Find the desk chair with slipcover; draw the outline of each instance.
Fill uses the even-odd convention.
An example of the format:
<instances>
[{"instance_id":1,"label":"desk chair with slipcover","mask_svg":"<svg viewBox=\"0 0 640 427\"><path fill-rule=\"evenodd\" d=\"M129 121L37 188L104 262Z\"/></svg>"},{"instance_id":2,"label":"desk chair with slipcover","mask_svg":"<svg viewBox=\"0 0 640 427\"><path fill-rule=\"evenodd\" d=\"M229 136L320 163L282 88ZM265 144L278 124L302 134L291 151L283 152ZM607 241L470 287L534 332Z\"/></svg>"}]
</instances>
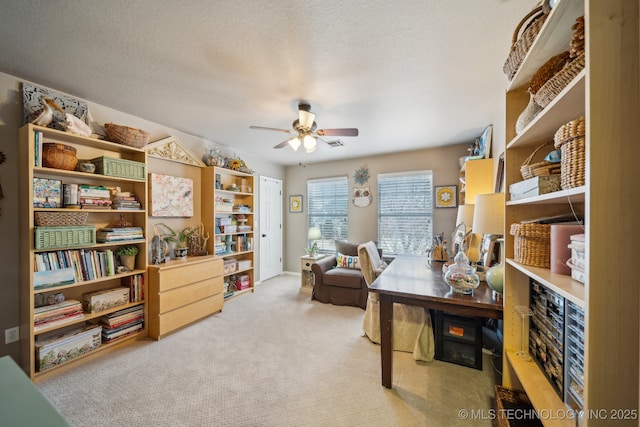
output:
<instances>
[{"instance_id":1,"label":"desk chair with slipcover","mask_svg":"<svg viewBox=\"0 0 640 427\"><path fill-rule=\"evenodd\" d=\"M412 353L414 360L433 361L435 349L433 329L429 312L422 307L393 303L393 329L392 333L393 341L393 350L402 351ZM386 265L380 257L375 244L371 241L358 246L358 256L363 275L369 287L377 277L384 269ZM363 327L365 335L374 343L380 344L380 311L378 294L370 291L368 295Z\"/></svg>"}]
</instances>

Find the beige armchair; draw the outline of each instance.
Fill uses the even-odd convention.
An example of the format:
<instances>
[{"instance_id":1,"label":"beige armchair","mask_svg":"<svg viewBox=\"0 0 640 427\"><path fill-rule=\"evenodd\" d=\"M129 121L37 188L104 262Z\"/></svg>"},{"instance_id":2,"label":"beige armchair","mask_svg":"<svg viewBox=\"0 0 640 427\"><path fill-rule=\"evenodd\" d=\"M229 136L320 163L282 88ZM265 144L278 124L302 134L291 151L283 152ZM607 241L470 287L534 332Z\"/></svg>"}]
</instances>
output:
<instances>
[{"instance_id":1,"label":"beige armchair","mask_svg":"<svg viewBox=\"0 0 640 427\"><path fill-rule=\"evenodd\" d=\"M415 360L432 361L434 357L435 349L433 329L429 312L421 307L394 303L393 310L393 349L412 353ZM372 284L375 279L384 269L386 265L380 257L377 248L371 241L358 246L358 256L363 275L368 287ZM365 312L363 328L365 334L373 343L380 344L380 310L377 292L369 292Z\"/></svg>"}]
</instances>

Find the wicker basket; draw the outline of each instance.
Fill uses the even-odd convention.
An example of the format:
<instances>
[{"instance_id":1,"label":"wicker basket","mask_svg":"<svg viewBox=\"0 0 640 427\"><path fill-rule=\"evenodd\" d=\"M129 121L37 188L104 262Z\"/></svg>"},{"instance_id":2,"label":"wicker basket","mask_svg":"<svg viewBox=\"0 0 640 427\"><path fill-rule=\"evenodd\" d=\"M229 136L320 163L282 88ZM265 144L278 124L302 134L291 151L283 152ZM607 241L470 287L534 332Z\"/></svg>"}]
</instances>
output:
<instances>
[{"instance_id":1,"label":"wicker basket","mask_svg":"<svg viewBox=\"0 0 640 427\"><path fill-rule=\"evenodd\" d=\"M111 141L136 148L143 148L150 140L150 134L146 131L121 125L110 123L105 123L105 128L108 139Z\"/></svg>"},{"instance_id":2,"label":"wicker basket","mask_svg":"<svg viewBox=\"0 0 640 427\"><path fill-rule=\"evenodd\" d=\"M585 120L583 116L579 118L571 121L560 127L554 136L554 147L561 150L561 185L562 189L567 189L585 185L585 161L586 143Z\"/></svg>"},{"instance_id":3,"label":"wicker basket","mask_svg":"<svg viewBox=\"0 0 640 427\"><path fill-rule=\"evenodd\" d=\"M88 212L68 211L70 212L34 212L35 225L47 227L52 226L72 226L85 225L88 217Z\"/></svg>"},{"instance_id":4,"label":"wicker basket","mask_svg":"<svg viewBox=\"0 0 640 427\"><path fill-rule=\"evenodd\" d=\"M533 100L541 107L545 108L585 67L585 55L584 53L571 61L567 63L562 69L545 83L536 93Z\"/></svg>"},{"instance_id":5,"label":"wicker basket","mask_svg":"<svg viewBox=\"0 0 640 427\"><path fill-rule=\"evenodd\" d=\"M47 249L66 248L70 247L92 245L96 243L96 226L82 226L54 227L35 227L35 236L34 243L35 249Z\"/></svg>"},{"instance_id":6,"label":"wicker basket","mask_svg":"<svg viewBox=\"0 0 640 427\"><path fill-rule=\"evenodd\" d=\"M510 234L514 236L514 257L515 261L526 265L546 268L550 268L550 224L527 223L529 224L512 224L510 230Z\"/></svg>"},{"instance_id":7,"label":"wicker basket","mask_svg":"<svg viewBox=\"0 0 640 427\"><path fill-rule=\"evenodd\" d=\"M544 160L531 163L535 156L539 153L541 149L552 143L554 141L549 141L537 147L520 167L520 171L524 180L539 176L546 176L560 174L561 169L561 165Z\"/></svg>"},{"instance_id":8,"label":"wicker basket","mask_svg":"<svg viewBox=\"0 0 640 427\"><path fill-rule=\"evenodd\" d=\"M541 5L527 14L519 23L514 32L512 40L512 46L506 61L503 66L503 70L509 80L512 80L533 43L546 19L547 15L543 13ZM524 29L518 38L518 35L524 25Z\"/></svg>"},{"instance_id":9,"label":"wicker basket","mask_svg":"<svg viewBox=\"0 0 640 427\"><path fill-rule=\"evenodd\" d=\"M145 171L145 163L124 159L123 159L104 156L92 159L91 162L96 165L96 172L101 175L123 178L127 178L139 180L143 180L146 178Z\"/></svg>"},{"instance_id":10,"label":"wicker basket","mask_svg":"<svg viewBox=\"0 0 640 427\"><path fill-rule=\"evenodd\" d=\"M529 92L533 94L537 93L540 88L550 79L556 74L561 71L568 61L570 53L568 50L552 57L541 66L532 77L529 88Z\"/></svg>"}]
</instances>

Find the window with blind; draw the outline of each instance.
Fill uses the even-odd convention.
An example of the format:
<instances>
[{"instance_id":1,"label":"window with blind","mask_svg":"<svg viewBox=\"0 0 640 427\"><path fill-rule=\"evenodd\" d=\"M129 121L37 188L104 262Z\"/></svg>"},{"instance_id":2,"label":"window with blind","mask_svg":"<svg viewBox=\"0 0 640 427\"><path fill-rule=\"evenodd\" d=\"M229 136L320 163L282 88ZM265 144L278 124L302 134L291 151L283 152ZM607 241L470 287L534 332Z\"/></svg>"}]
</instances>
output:
<instances>
[{"instance_id":1,"label":"window with blind","mask_svg":"<svg viewBox=\"0 0 640 427\"><path fill-rule=\"evenodd\" d=\"M377 176L378 190L378 244L385 255L416 254L425 254L432 241L432 230L433 208L432 199L433 191L431 170L387 174L381 174Z\"/></svg>"},{"instance_id":2,"label":"window with blind","mask_svg":"<svg viewBox=\"0 0 640 427\"><path fill-rule=\"evenodd\" d=\"M348 188L348 178L346 177L340 177L316 179L311 179L307 181L308 212L308 227L320 227L322 234L322 238L316 242L320 252L335 252L334 240L347 240L348 236L348 205L349 201Z\"/></svg>"}]
</instances>

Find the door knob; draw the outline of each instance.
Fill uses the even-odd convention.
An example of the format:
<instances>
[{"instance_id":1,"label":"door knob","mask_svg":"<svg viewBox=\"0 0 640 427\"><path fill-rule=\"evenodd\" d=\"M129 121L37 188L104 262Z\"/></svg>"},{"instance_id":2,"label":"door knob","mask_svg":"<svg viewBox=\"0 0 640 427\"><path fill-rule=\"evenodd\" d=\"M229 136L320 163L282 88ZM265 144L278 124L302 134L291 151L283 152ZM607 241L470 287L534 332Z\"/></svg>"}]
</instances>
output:
<instances>
[{"instance_id":1,"label":"door knob","mask_svg":"<svg viewBox=\"0 0 640 427\"><path fill-rule=\"evenodd\" d=\"M262 234L261 237L267 237L266 234Z\"/></svg>"}]
</instances>

